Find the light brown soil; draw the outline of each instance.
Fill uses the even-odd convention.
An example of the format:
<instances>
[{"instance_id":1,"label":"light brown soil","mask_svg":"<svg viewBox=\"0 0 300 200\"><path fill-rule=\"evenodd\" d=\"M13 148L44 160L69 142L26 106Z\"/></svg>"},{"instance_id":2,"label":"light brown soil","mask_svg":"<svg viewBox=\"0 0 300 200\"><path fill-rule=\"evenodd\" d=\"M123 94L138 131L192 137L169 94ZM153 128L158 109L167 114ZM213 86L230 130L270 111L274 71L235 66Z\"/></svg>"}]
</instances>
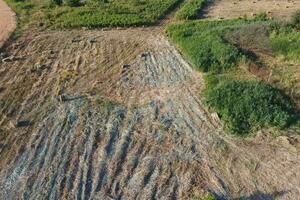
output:
<instances>
[{"instance_id":1,"label":"light brown soil","mask_svg":"<svg viewBox=\"0 0 300 200\"><path fill-rule=\"evenodd\" d=\"M296 11L300 9L300 1L296 0L214 0L212 4L208 6L201 17L211 19L230 19L242 17L247 16L247 18L252 18L260 13L265 12L268 14L268 17L283 20L288 20L292 15Z\"/></svg>"},{"instance_id":2,"label":"light brown soil","mask_svg":"<svg viewBox=\"0 0 300 200\"><path fill-rule=\"evenodd\" d=\"M0 0L0 48L2 47L4 43L8 40L13 31L15 30L16 26L16 19L15 14L7 5L3 0Z\"/></svg>"}]
</instances>

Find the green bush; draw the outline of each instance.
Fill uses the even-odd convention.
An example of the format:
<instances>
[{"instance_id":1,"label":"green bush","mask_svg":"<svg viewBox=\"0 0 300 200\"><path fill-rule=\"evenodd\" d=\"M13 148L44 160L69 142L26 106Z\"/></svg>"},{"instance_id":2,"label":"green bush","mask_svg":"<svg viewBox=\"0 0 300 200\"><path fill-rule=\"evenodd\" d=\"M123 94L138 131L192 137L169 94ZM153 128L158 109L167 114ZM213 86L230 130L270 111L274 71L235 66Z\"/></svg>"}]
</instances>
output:
<instances>
[{"instance_id":1,"label":"green bush","mask_svg":"<svg viewBox=\"0 0 300 200\"><path fill-rule=\"evenodd\" d=\"M248 57L250 57L249 53L258 52L270 53L272 52L271 43L269 37L269 25L265 23L256 23L254 24L250 24L242 27L236 30L232 31L229 32L224 35L223 38L230 43L233 44L240 49L246 54L248 53Z\"/></svg>"},{"instance_id":2,"label":"green bush","mask_svg":"<svg viewBox=\"0 0 300 200\"><path fill-rule=\"evenodd\" d=\"M207 0L187 0L185 4L182 7L176 14L176 18L180 20L187 20L196 19L200 11L204 6L206 4Z\"/></svg>"},{"instance_id":3,"label":"green bush","mask_svg":"<svg viewBox=\"0 0 300 200\"><path fill-rule=\"evenodd\" d=\"M264 127L274 127L283 128L289 125L292 121L294 116L293 114L294 106L290 99L277 90L263 83L254 81L249 81L219 80L214 76L206 79L207 81L207 88L205 92L206 102L214 111L218 113L224 123L225 129L231 133L243 135L248 133L252 130Z\"/></svg>"}]
</instances>

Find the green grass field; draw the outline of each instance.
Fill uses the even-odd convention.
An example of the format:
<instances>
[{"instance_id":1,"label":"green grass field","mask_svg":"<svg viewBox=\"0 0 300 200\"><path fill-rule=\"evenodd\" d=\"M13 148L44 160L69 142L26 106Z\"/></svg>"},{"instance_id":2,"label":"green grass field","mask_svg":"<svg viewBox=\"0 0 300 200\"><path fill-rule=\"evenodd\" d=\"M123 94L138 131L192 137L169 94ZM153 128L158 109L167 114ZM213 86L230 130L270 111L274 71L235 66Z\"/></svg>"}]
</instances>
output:
<instances>
[{"instance_id":1,"label":"green grass field","mask_svg":"<svg viewBox=\"0 0 300 200\"><path fill-rule=\"evenodd\" d=\"M233 20L231 21L213 21L215 22L203 21L191 22L173 25L169 26L167 32L170 38L176 43L178 47L185 57L195 68L205 72L214 71L223 71L236 65L240 61L244 60L243 54L233 45L225 41L223 38L226 32L233 31L250 22L243 20Z\"/></svg>"},{"instance_id":2,"label":"green grass field","mask_svg":"<svg viewBox=\"0 0 300 200\"><path fill-rule=\"evenodd\" d=\"M67 1L61 5L56 5L59 3L53 3L56 1L50 1L32 0L24 1L6 0L18 14L26 16L27 20L25 21L42 22L48 26L56 28L71 28L86 27L90 28L105 27L130 26L151 25L156 23L159 19L163 18L166 14L177 6L182 0L149 0L145 1L137 0L114 0L104 1L89 0L82 4L74 2L70 0ZM71 1L71 3L67 2Z\"/></svg>"},{"instance_id":3,"label":"green grass field","mask_svg":"<svg viewBox=\"0 0 300 200\"><path fill-rule=\"evenodd\" d=\"M196 21L177 24L169 26L167 32L172 41L175 43L183 55L189 62L195 68L203 72L209 72L206 84L205 98L208 106L219 114L224 123L225 129L229 132L236 134L244 135L260 128L273 127L284 128L293 123L296 115L292 112L295 110L294 103L284 93L265 83L257 78L249 78L246 72L240 71L238 65L246 65L251 62L256 62L255 52L270 52L277 56L282 56L289 60L295 61L299 61L300 55L300 33L290 24L283 24L259 18L255 20L248 20L244 19L220 21Z\"/></svg>"},{"instance_id":4,"label":"green grass field","mask_svg":"<svg viewBox=\"0 0 300 200\"><path fill-rule=\"evenodd\" d=\"M286 59L289 60L295 61L296 62L300 62L300 32L291 30L292 31L290 31L275 33L271 36L272 46L272 48L274 52L277 56L281 56Z\"/></svg>"},{"instance_id":5,"label":"green grass field","mask_svg":"<svg viewBox=\"0 0 300 200\"><path fill-rule=\"evenodd\" d=\"M182 7L176 14L176 18L180 20L190 20L195 19L198 17L199 13L201 10L205 5L207 1L208 0L187 0Z\"/></svg>"}]
</instances>

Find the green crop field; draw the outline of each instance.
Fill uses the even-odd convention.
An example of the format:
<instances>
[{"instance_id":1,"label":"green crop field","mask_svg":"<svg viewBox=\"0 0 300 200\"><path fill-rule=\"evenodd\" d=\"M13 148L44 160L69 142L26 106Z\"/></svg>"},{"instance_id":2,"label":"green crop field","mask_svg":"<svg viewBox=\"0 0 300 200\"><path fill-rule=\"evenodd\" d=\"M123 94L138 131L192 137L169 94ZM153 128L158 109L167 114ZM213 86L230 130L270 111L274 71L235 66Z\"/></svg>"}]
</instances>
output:
<instances>
[{"instance_id":1,"label":"green crop field","mask_svg":"<svg viewBox=\"0 0 300 200\"><path fill-rule=\"evenodd\" d=\"M145 1L139 0L88 0L83 3L81 1L73 0L68 0L64 1L58 0L45 1L37 0L6 0L14 9L18 14L27 16L27 21L34 22L43 22L43 24L53 27L66 28L70 28L87 27L91 28L102 27L128 26L151 25L155 23L179 4L182 0L149 0Z\"/></svg>"}]
</instances>

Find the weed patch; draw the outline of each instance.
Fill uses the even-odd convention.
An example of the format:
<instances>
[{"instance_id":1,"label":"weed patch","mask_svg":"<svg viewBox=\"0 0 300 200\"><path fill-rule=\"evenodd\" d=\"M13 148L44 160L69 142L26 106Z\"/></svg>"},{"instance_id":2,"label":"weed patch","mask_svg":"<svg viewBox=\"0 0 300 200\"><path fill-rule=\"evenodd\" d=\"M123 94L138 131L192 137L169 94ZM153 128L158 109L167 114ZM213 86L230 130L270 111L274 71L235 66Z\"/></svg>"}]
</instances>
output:
<instances>
[{"instance_id":1,"label":"weed patch","mask_svg":"<svg viewBox=\"0 0 300 200\"><path fill-rule=\"evenodd\" d=\"M272 49L276 56L282 56L287 59L290 60L298 62L300 61L300 32L292 30L293 31L288 32L284 32L276 33L272 34L271 39Z\"/></svg>"},{"instance_id":2,"label":"weed patch","mask_svg":"<svg viewBox=\"0 0 300 200\"><path fill-rule=\"evenodd\" d=\"M224 35L228 32L233 31L238 29L243 25L251 23L250 21L242 20L233 20L229 21L217 22L218 21L211 22L205 21L185 23L184 24L174 25L169 26L167 31L169 36L177 45L186 58L195 68L204 72L214 71L215 72L219 72L224 71L234 66L239 62L245 61L245 57L241 51L236 47L232 44L228 42L224 39Z\"/></svg>"},{"instance_id":3,"label":"weed patch","mask_svg":"<svg viewBox=\"0 0 300 200\"><path fill-rule=\"evenodd\" d=\"M278 90L264 83L256 81L240 81L225 79L221 80L214 77L210 77L206 79L207 87L205 93L207 105L211 107L214 111L218 113L225 125L225 129L230 133L243 135L260 128L274 127L285 128L293 122L294 118L294 105L290 99Z\"/></svg>"}]
</instances>

